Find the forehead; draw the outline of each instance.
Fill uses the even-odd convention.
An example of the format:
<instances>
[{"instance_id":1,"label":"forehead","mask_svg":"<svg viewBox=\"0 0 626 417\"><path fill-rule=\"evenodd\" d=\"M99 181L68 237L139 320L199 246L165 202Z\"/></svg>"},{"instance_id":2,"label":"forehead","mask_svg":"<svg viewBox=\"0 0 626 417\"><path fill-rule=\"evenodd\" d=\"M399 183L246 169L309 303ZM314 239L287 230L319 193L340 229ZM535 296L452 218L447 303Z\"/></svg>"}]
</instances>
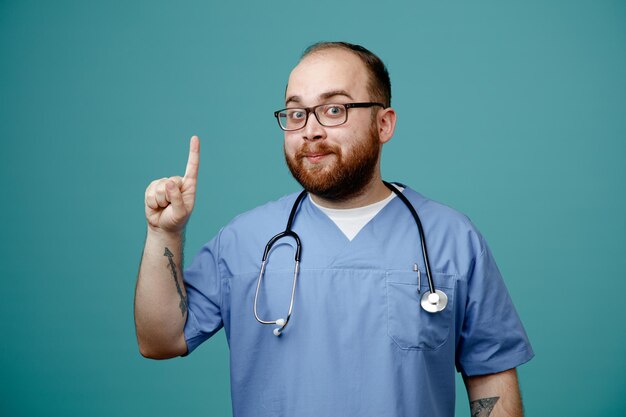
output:
<instances>
[{"instance_id":1,"label":"forehead","mask_svg":"<svg viewBox=\"0 0 626 417\"><path fill-rule=\"evenodd\" d=\"M330 49L312 53L301 61L292 71L290 75L286 92L286 102L295 97L299 103L307 106L317 104L325 93L339 91L346 91L353 100L368 101L368 72L364 64L359 57L350 52L339 49Z\"/></svg>"}]
</instances>

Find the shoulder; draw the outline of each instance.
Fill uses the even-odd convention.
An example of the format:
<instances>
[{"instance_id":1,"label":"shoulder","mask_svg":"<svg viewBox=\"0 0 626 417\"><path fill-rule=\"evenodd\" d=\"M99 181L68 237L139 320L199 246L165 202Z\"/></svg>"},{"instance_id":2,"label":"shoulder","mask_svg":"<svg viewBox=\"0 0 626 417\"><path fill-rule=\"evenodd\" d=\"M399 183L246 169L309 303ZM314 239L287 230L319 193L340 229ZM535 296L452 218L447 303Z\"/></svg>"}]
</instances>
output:
<instances>
[{"instance_id":1,"label":"shoulder","mask_svg":"<svg viewBox=\"0 0 626 417\"><path fill-rule=\"evenodd\" d=\"M410 188L411 187L405 187L404 194L418 212L429 218L429 222L443 227L463 229L470 229L475 230L475 227L467 215L447 205L429 198Z\"/></svg>"},{"instance_id":2,"label":"shoulder","mask_svg":"<svg viewBox=\"0 0 626 417\"><path fill-rule=\"evenodd\" d=\"M272 237L285 229L290 211L299 193L295 192L242 213L233 218L230 222L223 226L217 235L207 245L215 256L222 276L232 276L251 271L258 273L259 262L265 246Z\"/></svg>"},{"instance_id":3,"label":"shoulder","mask_svg":"<svg viewBox=\"0 0 626 417\"><path fill-rule=\"evenodd\" d=\"M470 259L474 258L482 253L486 247L486 242L480 232L467 215L447 205L426 197L410 188L406 186L404 194L414 207L418 214L425 230L425 235L429 236L429 240L433 241L432 245L440 245L454 251L458 254L463 254Z\"/></svg>"},{"instance_id":4,"label":"shoulder","mask_svg":"<svg viewBox=\"0 0 626 417\"><path fill-rule=\"evenodd\" d=\"M222 228L220 232L220 240L227 240L233 238L242 238L246 240L254 240L257 238L266 240L278 232L285 229L290 212L301 190L284 196L276 200L270 201L238 215Z\"/></svg>"},{"instance_id":5,"label":"shoulder","mask_svg":"<svg viewBox=\"0 0 626 417\"><path fill-rule=\"evenodd\" d=\"M259 227L261 222L278 222L285 225L289 214L300 192L300 191L280 197L278 200L273 200L242 213L233 218L224 228Z\"/></svg>"}]
</instances>

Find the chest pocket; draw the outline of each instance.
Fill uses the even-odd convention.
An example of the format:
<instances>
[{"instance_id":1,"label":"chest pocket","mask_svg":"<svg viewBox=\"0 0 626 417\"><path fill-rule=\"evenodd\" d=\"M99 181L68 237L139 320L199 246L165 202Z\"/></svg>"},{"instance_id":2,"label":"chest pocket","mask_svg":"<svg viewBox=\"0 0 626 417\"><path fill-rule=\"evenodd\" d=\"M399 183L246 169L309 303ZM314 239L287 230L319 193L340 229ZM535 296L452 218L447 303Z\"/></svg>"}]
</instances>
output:
<instances>
[{"instance_id":1,"label":"chest pocket","mask_svg":"<svg viewBox=\"0 0 626 417\"><path fill-rule=\"evenodd\" d=\"M388 332L389 337L402 349L428 350L435 350L444 344L449 337L454 318L454 305L455 281L453 275L433 273L433 281L436 289L444 291L448 298L448 304L444 310L436 313L426 312L420 305L421 296L428 290L428 282L426 276L422 273L421 293L417 293L417 272L391 271L386 274L386 280Z\"/></svg>"}]
</instances>

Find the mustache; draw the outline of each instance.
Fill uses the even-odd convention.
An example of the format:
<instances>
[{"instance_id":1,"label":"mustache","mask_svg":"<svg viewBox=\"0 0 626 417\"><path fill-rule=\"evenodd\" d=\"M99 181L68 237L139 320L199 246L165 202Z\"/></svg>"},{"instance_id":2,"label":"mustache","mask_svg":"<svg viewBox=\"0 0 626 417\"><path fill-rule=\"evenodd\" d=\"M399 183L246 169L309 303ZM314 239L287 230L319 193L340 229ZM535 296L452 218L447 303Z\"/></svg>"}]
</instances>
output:
<instances>
[{"instance_id":1,"label":"mustache","mask_svg":"<svg viewBox=\"0 0 626 417\"><path fill-rule=\"evenodd\" d=\"M326 143L321 143L313 145L308 145L310 144L306 143L296 152L296 158L300 159L305 157L310 154L339 154L339 146L332 146Z\"/></svg>"}]
</instances>

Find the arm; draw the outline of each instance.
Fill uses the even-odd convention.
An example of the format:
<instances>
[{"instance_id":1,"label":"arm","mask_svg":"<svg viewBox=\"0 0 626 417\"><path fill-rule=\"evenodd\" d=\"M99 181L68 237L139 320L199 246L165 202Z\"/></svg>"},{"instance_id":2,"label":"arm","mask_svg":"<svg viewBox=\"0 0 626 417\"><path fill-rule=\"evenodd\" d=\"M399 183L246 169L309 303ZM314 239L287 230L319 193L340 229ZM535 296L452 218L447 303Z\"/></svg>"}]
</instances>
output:
<instances>
[{"instance_id":1,"label":"arm","mask_svg":"<svg viewBox=\"0 0 626 417\"><path fill-rule=\"evenodd\" d=\"M143 356L155 359L163 359L183 355L188 351L183 331L187 316L187 298L182 271L182 256L184 229L194 205L199 158L199 142L196 136L191 138L189 159L184 177L171 177L153 181L148 187L145 194L145 207L148 229L144 250L139 271L135 293L135 322L137 338L140 352Z\"/></svg>"},{"instance_id":2,"label":"arm","mask_svg":"<svg viewBox=\"0 0 626 417\"><path fill-rule=\"evenodd\" d=\"M164 359L182 355L188 352L183 332L187 314L187 300L181 268L182 262L182 235L174 235L160 234L149 227L142 259L139 271L135 293L135 321L137 337L140 353L145 357L156 359Z\"/></svg>"},{"instance_id":3,"label":"arm","mask_svg":"<svg viewBox=\"0 0 626 417\"><path fill-rule=\"evenodd\" d=\"M472 417L523 417L523 411L517 376L515 368L506 371L493 374L469 377L463 376L469 398Z\"/></svg>"}]
</instances>

